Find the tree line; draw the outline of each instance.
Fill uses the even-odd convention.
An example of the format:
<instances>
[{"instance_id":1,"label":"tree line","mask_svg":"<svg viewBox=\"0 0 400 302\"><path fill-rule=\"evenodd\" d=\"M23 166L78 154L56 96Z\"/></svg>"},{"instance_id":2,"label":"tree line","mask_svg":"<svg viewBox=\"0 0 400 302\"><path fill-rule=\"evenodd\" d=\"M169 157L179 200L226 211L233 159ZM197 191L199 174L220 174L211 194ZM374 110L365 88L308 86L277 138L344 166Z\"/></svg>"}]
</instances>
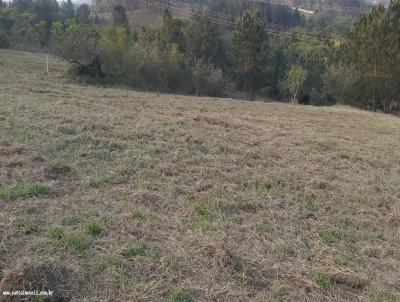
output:
<instances>
[{"instance_id":1,"label":"tree line","mask_svg":"<svg viewBox=\"0 0 400 302\"><path fill-rule=\"evenodd\" d=\"M109 26L97 26L98 17L90 13L90 6L82 5L77 8L68 0L59 6L55 0L16 0L7 5L0 1L0 47L10 47L24 49L45 49L70 62L67 76L98 84L121 84L140 89L187 94L222 96L241 96L249 100L266 97L296 103L319 105L347 104L365 109L396 113L400 111L400 0L392 0L388 7L377 6L353 23L341 40L323 42L317 39L296 39L287 35L274 35L269 32L263 13L258 10L245 10L233 32L215 25L203 12L196 12L189 21L176 18L167 10L163 13L161 25L157 28L145 27L131 29L124 7L115 5L112 13L113 24Z\"/></svg>"}]
</instances>

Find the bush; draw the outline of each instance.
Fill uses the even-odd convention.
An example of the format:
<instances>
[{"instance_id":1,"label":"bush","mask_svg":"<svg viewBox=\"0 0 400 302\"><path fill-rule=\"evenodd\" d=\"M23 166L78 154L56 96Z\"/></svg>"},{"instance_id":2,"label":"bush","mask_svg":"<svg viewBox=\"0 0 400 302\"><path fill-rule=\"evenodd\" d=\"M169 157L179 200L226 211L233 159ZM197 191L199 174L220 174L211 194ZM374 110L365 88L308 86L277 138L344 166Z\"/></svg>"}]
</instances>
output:
<instances>
[{"instance_id":1,"label":"bush","mask_svg":"<svg viewBox=\"0 0 400 302\"><path fill-rule=\"evenodd\" d=\"M65 76L70 79L77 79L78 75L79 77L81 67L80 66L80 65L75 63L71 63L68 67L65 72Z\"/></svg>"},{"instance_id":2,"label":"bush","mask_svg":"<svg viewBox=\"0 0 400 302\"><path fill-rule=\"evenodd\" d=\"M0 48L9 48L10 46L10 42L9 37L5 31L0 29Z\"/></svg>"}]
</instances>

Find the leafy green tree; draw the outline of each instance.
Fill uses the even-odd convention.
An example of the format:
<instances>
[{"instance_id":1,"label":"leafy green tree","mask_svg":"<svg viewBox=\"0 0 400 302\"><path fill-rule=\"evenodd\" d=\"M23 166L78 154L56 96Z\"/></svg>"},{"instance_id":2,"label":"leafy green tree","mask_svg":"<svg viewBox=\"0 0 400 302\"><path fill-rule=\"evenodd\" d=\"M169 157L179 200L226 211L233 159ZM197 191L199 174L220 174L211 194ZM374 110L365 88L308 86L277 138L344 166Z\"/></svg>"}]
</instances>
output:
<instances>
[{"instance_id":1,"label":"leafy green tree","mask_svg":"<svg viewBox=\"0 0 400 302\"><path fill-rule=\"evenodd\" d=\"M104 72L109 74L115 77L122 78L126 76L132 68L130 65L130 55L131 57L130 49L132 46L132 42L130 38L130 32L126 28L118 26L119 27L114 27L103 29L101 33L102 62L102 64L104 67Z\"/></svg>"},{"instance_id":2,"label":"leafy green tree","mask_svg":"<svg viewBox=\"0 0 400 302\"><path fill-rule=\"evenodd\" d=\"M34 2L33 11L33 12L36 16L38 22L42 21L46 22L49 29L50 29L51 23L56 20L58 16L59 8L58 4L56 0L39 0Z\"/></svg>"},{"instance_id":3,"label":"leafy green tree","mask_svg":"<svg viewBox=\"0 0 400 302\"><path fill-rule=\"evenodd\" d=\"M26 12L32 9L34 4L32 0L13 0L13 2L11 2L11 8L12 6L15 10L17 14L22 14L20 13Z\"/></svg>"},{"instance_id":4,"label":"leafy green tree","mask_svg":"<svg viewBox=\"0 0 400 302\"><path fill-rule=\"evenodd\" d=\"M54 54L62 58L68 62L77 65L79 69L79 73L96 77L100 77L104 76L101 63L101 58L102 52L100 40L100 35L96 29L89 25L79 25L71 21L69 21L64 24L61 22L57 22L53 23L52 32L52 38L51 49Z\"/></svg>"},{"instance_id":5,"label":"leafy green tree","mask_svg":"<svg viewBox=\"0 0 400 302\"><path fill-rule=\"evenodd\" d=\"M296 64L292 65L287 74L287 77L284 84L290 95L292 99L292 103L294 104L298 102L297 98L300 90L306 79L307 75L307 71L303 69L300 65Z\"/></svg>"},{"instance_id":6,"label":"leafy green tree","mask_svg":"<svg viewBox=\"0 0 400 302\"><path fill-rule=\"evenodd\" d=\"M182 20L173 18L171 13L169 10L165 10L163 14L162 21L160 29L160 45L161 50L166 50L174 46L174 44L177 45L179 51L182 52L185 50L185 45L184 41L183 30L184 24Z\"/></svg>"},{"instance_id":7,"label":"leafy green tree","mask_svg":"<svg viewBox=\"0 0 400 302\"><path fill-rule=\"evenodd\" d=\"M267 34L264 23L260 14L254 11L246 11L244 15L240 20L233 35L235 69L239 84L245 90L245 97L250 100L254 100L258 89L263 86L265 77L263 68L265 65L267 45Z\"/></svg>"},{"instance_id":8,"label":"leafy green tree","mask_svg":"<svg viewBox=\"0 0 400 302\"><path fill-rule=\"evenodd\" d=\"M11 30L10 31L10 41L13 47L27 49L32 47L32 46L37 44L37 41L35 33L35 20L36 18L34 14L27 12L19 14L14 18Z\"/></svg>"},{"instance_id":9,"label":"leafy green tree","mask_svg":"<svg viewBox=\"0 0 400 302\"><path fill-rule=\"evenodd\" d=\"M35 32L37 36L37 40L40 47L44 47L48 44L49 40L49 31L47 27L47 23L45 21L41 21L35 25Z\"/></svg>"},{"instance_id":10,"label":"leafy green tree","mask_svg":"<svg viewBox=\"0 0 400 302\"><path fill-rule=\"evenodd\" d=\"M129 29L129 24L128 19L126 13L126 11L124 7L120 5L115 5L112 12L113 26L116 27L122 27L126 29Z\"/></svg>"},{"instance_id":11,"label":"leafy green tree","mask_svg":"<svg viewBox=\"0 0 400 302\"><path fill-rule=\"evenodd\" d=\"M10 46L10 42L8 34L4 31L5 30L0 29L0 48L9 48Z\"/></svg>"},{"instance_id":12,"label":"leafy green tree","mask_svg":"<svg viewBox=\"0 0 400 302\"><path fill-rule=\"evenodd\" d=\"M187 56L191 62L202 61L206 63L212 63L217 64L222 55L222 45L216 25L212 23L206 15L201 13L195 13L191 19L184 33L185 41L185 51Z\"/></svg>"}]
</instances>

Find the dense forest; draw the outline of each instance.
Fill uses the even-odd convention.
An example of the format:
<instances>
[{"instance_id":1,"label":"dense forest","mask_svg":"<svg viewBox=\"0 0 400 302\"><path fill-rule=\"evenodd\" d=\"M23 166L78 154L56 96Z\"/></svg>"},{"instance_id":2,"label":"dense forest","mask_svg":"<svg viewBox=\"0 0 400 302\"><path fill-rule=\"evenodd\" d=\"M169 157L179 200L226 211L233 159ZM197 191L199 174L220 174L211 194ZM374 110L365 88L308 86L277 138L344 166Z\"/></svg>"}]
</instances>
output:
<instances>
[{"instance_id":1,"label":"dense forest","mask_svg":"<svg viewBox=\"0 0 400 302\"><path fill-rule=\"evenodd\" d=\"M388 7L376 6L356 19L342 36L326 31L327 26L333 26L330 19L318 23L315 16L306 19L298 11L282 5L273 6L266 4L252 6L240 5L247 2L210 0L208 4L214 11L240 16L233 29L222 26L205 11L197 11L187 20L175 18L168 8L163 13L161 25L157 28L152 27L130 28L125 8L118 5L111 10L113 23L108 26L98 26L100 18L85 4L77 7L69 0L60 5L54 0L15 0L8 4L0 1L0 47L30 50L46 50L70 62L66 76L101 85L118 84L127 85L138 89L187 94L243 97L247 99L266 98L305 104L320 105L347 104L370 110L378 110L386 112L399 112L400 105L400 0L393 0ZM344 4L350 7L360 6L357 0L343 0ZM316 26L326 29L323 35L315 30ZM279 28L271 27L271 23L278 24Z\"/></svg>"}]
</instances>

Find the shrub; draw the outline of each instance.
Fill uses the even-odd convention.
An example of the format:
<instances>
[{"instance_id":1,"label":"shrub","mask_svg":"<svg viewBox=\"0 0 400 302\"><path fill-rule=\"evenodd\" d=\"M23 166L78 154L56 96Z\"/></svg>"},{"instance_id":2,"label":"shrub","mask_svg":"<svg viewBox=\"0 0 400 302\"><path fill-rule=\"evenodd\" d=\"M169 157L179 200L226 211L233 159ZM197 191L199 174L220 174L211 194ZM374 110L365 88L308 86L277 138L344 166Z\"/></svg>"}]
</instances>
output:
<instances>
[{"instance_id":1,"label":"shrub","mask_svg":"<svg viewBox=\"0 0 400 302\"><path fill-rule=\"evenodd\" d=\"M10 46L10 42L9 37L5 31L0 29L0 48L9 48Z\"/></svg>"},{"instance_id":2,"label":"shrub","mask_svg":"<svg viewBox=\"0 0 400 302\"><path fill-rule=\"evenodd\" d=\"M81 68L79 64L75 63L70 63L68 67L65 72L65 76L70 79L77 79L80 73L80 68Z\"/></svg>"}]
</instances>

